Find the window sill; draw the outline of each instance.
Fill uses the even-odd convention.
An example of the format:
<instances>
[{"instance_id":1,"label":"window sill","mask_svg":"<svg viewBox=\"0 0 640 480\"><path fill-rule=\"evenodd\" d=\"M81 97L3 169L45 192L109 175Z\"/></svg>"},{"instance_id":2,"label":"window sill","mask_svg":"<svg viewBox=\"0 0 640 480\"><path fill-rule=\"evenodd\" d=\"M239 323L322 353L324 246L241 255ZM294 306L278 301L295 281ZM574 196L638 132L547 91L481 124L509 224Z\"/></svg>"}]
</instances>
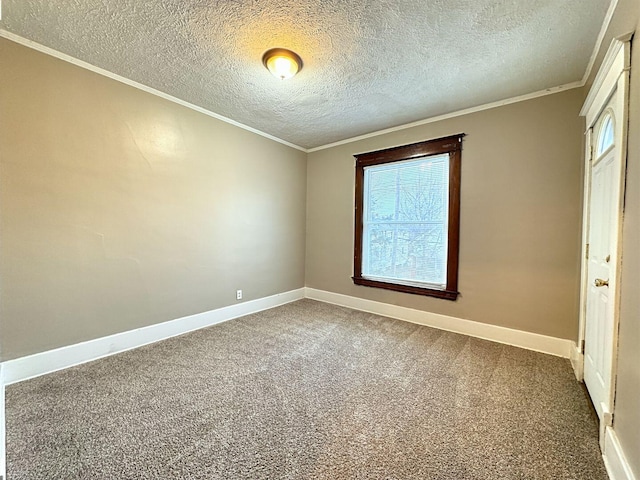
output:
<instances>
[{"instance_id":1,"label":"window sill","mask_svg":"<svg viewBox=\"0 0 640 480\"><path fill-rule=\"evenodd\" d=\"M359 285L390 290L394 291L438 298L453 301L457 299L459 292L455 291L433 289L421 287L386 282L368 279L361 277L352 277L354 284Z\"/></svg>"}]
</instances>

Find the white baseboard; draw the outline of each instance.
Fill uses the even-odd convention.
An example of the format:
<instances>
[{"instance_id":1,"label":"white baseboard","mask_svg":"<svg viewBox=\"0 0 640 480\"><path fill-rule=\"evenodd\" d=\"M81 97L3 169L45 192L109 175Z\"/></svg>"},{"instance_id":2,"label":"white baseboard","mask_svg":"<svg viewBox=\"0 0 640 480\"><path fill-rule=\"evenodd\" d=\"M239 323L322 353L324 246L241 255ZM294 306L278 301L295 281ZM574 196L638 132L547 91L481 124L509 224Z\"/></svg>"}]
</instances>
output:
<instances>
[{"instance_id":1,"label":"white baseboard","mask_svg":"<svg viewBox=\"0 0 640 480\"><path fill-rule=\"evenodd\" d=\"M210 311L116 334L7 361L2 363L3 385L7 385L56 371L155 342L264 310L272 308L304 298L304 288L299 289L233 305Z\"/></svg>"},{"instance_id":2,"label":"white baseboard","mask_svg":"<svg viewBox=\"0 0 640 480\"><path fill-rule=\"evenodd\" d=\"M302 288L287 292L161 323L11 360L2 363L2 384L7 385L90 361L229 320L304 298L308 298L445 330L563 357L570 359L576 344L571 341L472 321L359 298L311 288Z\"/></svg>"},{"instance_id":3,"label":"white baseboard","mask_svg":"<svg viewBox=\"0 0 640 480\"><path fill-rule=\"evenodd\" d=\"M571 348L570 355L570 359L573 370L577 381L581 383L584 379L584 356L575 343Z\"/></svg>"},{"instance_id":4,"label":"white baseboard","mask_svg":"<svg viewBox=\"0 0 640 480\"><path fill-rule=\"evenodd\" d=\"M605 445L603 457L606 469L609 476L610 480L636 480L636 478L632 471L620 444L614 429L607 427L605 433Z\"/></svg>"},{"instance_id":5,"label":"white baseboard","mask_svg":"<svg viewBox=\"0 0 640 480\"><path fill-rule=\"evenodd\" d=\"M359 298L306 287L304 297L312 299L414 323L505 344L562 357L569 358L571 350L575 347L575 342L568 340L467 320L413 309Z\"/></svg>"},{"instance_id":6,"label":"white baseboard","mask_svg":"<svg viewBox=\"0 0 640 480\"><path fill-rule=\"evenodd\" d=\"M0 474L6 479L4 429L4 386L138 347L246 315L272 308L304 298L308 298L453 332L572 359L572 365L577 352L576 344L571 341L457 318L310 288L303 288L287 292L133 330L0 363ZM613 430L607 428L604 460L611 480L635 480Z\"/></svg>"}]
</instances>

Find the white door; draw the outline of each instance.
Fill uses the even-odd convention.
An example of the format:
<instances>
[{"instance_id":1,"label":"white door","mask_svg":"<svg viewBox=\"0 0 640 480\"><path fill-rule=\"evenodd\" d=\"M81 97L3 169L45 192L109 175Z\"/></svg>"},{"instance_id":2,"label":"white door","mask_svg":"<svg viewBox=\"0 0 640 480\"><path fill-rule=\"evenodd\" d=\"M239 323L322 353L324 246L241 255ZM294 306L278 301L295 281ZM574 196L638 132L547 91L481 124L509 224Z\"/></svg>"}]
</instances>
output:
<instances>
[{"instance_id":1,"label":"white door","mask_svg":"<svg viewBox=\"0 0 640 480\"><path fill-rule=\"evenodd\" d=\"M615 93L595 123L592 138L591 190L589 200L589 223L587 265L587 283L584 364L584 380L601 422L606 422L605 416L612 412L611 397L613 377L613 361L615 334L615 288L619 207L618 203L621 185L620 157L616 153L616 95Z\"/></svg>"}]
</instances>

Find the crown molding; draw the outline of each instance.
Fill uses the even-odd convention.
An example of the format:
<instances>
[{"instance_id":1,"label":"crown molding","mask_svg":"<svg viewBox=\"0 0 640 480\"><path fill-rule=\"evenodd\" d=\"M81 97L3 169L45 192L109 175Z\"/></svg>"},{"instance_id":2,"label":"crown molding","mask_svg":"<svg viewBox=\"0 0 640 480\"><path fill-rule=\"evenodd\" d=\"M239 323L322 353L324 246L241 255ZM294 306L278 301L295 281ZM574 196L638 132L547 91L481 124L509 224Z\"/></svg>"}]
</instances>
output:
<instances>
[{"instance_id":1,"label":"crown molding","mask_svg":"<svg viewBox=\"0 0 640 480\"><path fill-rule=\"evenodd\" d=\"M619 0L611 0L608 9L606 13L597 38L586 69L582 79L583 85L586 85L594 67L597 56L600 50L611 21Z\"/></svg>"},{"instance_id":2,"label":"crown molding","mask_svg":"<svg viewBox=\"0 0 640 480\"><path fill-rule=\"evenodd\" d=\"M435 122L441 121L507 105L537 98L584 86L583 81L578 81L518 96L492 102L425 119L389 128L376 131L358 136L316 147L308 149L307 152L310 153L366 139Z\"/></svg>"},{"instance_id":3,"label":"crown molding","mask_svg":"<svg viewBox=\"0 0 640 480\"><path fill-rule=\"evenodd\" d=\"M211 111L153 88L119 75L86 62L38 43L2 29L0 29L0 36L6 39L80 67L111 79L159 97L208 116L256 134L289 147L308 153L307 149L259 130L236 121Z\"/></svg>"},{"instance_id":4,"label":"crown molding","mask_svg":"<svg viewBox=\"0 0 640 480\"><path fill-rule=\"evenodd\" d=\"M308 154L322 150L390 133L491 109L537 98L584 86L591 74L597 56L618 3L618 0L611 0L584 75L581 80L514 97L500 100L397 126L376 131L311 148L305 148L246 125L153 88L106 70L5 30L0 28L0 36L7 39L83 68L178 104L224 122L238 127Z\"/></svg>"}]
</instances>

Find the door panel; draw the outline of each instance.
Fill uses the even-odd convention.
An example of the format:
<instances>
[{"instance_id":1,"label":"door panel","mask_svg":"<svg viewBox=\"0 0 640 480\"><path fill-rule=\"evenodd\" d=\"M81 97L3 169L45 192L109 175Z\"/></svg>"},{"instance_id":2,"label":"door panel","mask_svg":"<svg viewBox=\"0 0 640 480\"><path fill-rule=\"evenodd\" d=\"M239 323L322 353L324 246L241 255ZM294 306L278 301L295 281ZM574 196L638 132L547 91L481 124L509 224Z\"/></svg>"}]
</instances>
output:
<instances>
[{"instance_id":1,"label":"door panel","mask_svg":"<svg viewBox=\"0 0 640 480\"><path fill-rule=\"evenodd\" d=\"M604 135L610 135L611 125L615 126L615 113L612 107L615 103L615 94L596 123L598 127L592 141L595 145L594 154L599 156L593 159L591 171L591 181L589 227L589 250L587 266L587 285L584 364L584 380L599 417L602 421L604 413L611 412L610 397L612 374L614 327L614 308L611 293L615 280L615 269L611 262L615 255L613 248L616 239L618 198L620 193L620 179L619 162L615 144L603 147L602 139Z\"/></svg>"}]
</instances>

